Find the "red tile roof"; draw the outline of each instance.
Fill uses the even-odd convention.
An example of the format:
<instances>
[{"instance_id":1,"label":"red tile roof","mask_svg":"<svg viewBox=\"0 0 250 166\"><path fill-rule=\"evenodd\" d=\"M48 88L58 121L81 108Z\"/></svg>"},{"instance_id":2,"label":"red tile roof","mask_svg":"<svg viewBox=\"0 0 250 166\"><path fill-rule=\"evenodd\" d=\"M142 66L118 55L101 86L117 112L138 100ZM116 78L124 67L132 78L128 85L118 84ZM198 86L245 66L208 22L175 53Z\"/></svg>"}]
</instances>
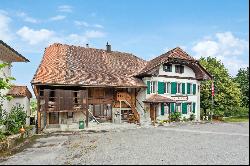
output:
<instances>
[{"instance_id":1,"label":"red tile roof","mask_svg":"<svg viewBox=\"0 0 250 166\"><path fill-rule=\"evenodd\" d=\"M191 62L189 63L185 63L185 65L186 65L193 69L196 74L196 78L201 80L206 79L211 79L211 75L199 64L199 62L192 57L179 47L177 47L173 49L153 59L149 61L145 67L139 72L138 76L144 75L156 67L164 63L176 60L180 60L186 62Z\"/></svg>"},{"instance_id":2,"label":"red tile roof","mask_svg":"<svg viewBox=\"0 0 250 166\"><path fill-rule=\"evenodd\" d=\"M13 85L7 94L8 95L15 97L26 97L31 98L32 96L32 95L28 88L26 87L28 86L18 86L14 85L14 87Z\"/></svg>"},{"instance_id":3,"label":"red tile roof","mask_svg":"<svg viewBox=\"0 0 250 166\"><path fill-rule=\"evenodd\" d=\"M162 96L157 94L153 94L151 95L144 101L142 102L147 103L173 103L177 101L171 99L167 97Z\"/></svg>"},{"instance_id":4,"label":"red tile roof","mask_svg":"<svg viewBox=\"0 0 250 166\"><path fill-rule=\"evenodd\" d=\"M88 48L77 46L73 46L62 44L53 44L46 49L41 63L35 74L33 80L30 82L33 84L47 84L70 85L93 86L104 86L127 87L145 87L143 81L135 77L134 77L147 63L146 61L135 56L131 54L115 51L110 52L112 53L107 53L106 50L100 49Z\"/></svg>"},{"instance_id":5,"label":"red tile roof","mask_svg":"<svg viewBox=\"0 0 250 166\"><path fill-rule=\"evenodd\" d=\"M28 62L30 61L19 53L4 42L1 39L0 41L0 59L3 60L11 62Z\"/></svg>"}]
</instances>

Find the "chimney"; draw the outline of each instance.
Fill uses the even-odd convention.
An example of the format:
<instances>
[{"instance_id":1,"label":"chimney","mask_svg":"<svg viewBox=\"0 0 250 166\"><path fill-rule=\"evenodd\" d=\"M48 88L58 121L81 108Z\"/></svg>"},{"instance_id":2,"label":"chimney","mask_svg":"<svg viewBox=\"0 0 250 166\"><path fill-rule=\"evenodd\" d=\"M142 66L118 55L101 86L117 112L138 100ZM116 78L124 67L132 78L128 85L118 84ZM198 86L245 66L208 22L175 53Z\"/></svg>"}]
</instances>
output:
<instances>
[{"instance_id":1,"label":"chimney","mask_svg":"<svg viewBox=\"0 0 250 166\"><path fill-rule=\"evenodd\" d=\"M87 48L89 48L89 44L87 42L86 47Z\"/></svg>"},{"instance_id":2,"label":"chimney","mask_svg":"<svg viewBox=\"0 0 250 166\"><path fill-rule=\"evenodd\" d=\"M106 51L109 53L111 53L111 45L107 44L109 43L107 41L106 47Z\"/></svg>"}]
</instances>

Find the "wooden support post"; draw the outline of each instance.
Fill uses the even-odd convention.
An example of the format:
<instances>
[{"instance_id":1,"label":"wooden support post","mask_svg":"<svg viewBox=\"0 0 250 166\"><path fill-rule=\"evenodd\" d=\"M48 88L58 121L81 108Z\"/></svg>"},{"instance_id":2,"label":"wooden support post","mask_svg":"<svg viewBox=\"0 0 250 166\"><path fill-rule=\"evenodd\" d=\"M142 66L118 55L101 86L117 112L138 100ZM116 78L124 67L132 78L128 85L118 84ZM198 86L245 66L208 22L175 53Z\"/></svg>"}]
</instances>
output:
<instances>
[{"instance_id":1,"label":"wooden support post","mask_svg":"<svg viewBox=\"0 0 250 166\"><path fill-rule=\"evenodd\" d=\"M155 127L156 119L156 106L155 103L153 107L154 109L154 125Z\"/></svg>"},{"instance_id":2,"label":"wooden support post","mask_svg":"<svg viewBox=\"0 0 250 166\"><path fill-rule=\"evenodd\" d=\"M119 114L120 124L121 122L121 109L122 105L120 100L120 109Z\"/></svg>"},{"instance_id":3,"label":"wooden support post","mask_svg":"<svg viewBox=\"0 0 250 166\"><path fill-rule=\"evenodd\" d=\"M88 127L89 117L89 108L87 108L86 113L86 127ZM88 105L88 107L89 107L89 106Z\"/></svg>"},{"instance_id":4,"label":"wooden support post","mask_svg":"<svg viewBox=\"0 0 250 166\"><path fill-rule=\"evenodd\" d=\"M37 129L39 135L41 132L41 113L39 110L37 113L37 122L38 124Z\"/></svg>"}]
</instances>

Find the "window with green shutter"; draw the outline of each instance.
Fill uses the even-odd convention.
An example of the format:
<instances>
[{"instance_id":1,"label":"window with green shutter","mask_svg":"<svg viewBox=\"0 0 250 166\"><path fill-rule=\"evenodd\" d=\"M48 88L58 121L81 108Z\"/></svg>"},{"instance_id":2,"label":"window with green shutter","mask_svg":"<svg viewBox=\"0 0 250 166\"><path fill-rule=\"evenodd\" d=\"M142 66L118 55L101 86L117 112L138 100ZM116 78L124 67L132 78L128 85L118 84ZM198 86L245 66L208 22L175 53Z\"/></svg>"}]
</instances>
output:
<instances>
[{"instance_id":1,"label":"window with green shutter","mask_svg":"<svg viewBox=\"0 0 250 166\"><path fill-rule=\"evenodd\" d=\"M187 114L187 103L182 103L182 114Z\"/></svg>"},{"instance_id":2,"label":"window with green shutter","mask_svg":"<svg viewBox=\"0 0 250 166\"><path fill-rule=\"evenodd\" d=\"M175 82L171 82L171 94L176 94L177 90L177 83Z\"/></svg>"},{"instance_id":3,"label":"window with green shutter","mask_svg":"<svg viewBox=\"0 0 250 166\"><path fill-rule=\"evenodd\" d=\"M147 81L147 94L150 94L150 81Z\"/></svg>"},{"instance_id":4,"label":"window with green shutter","mask_svg":"<svg viewBox=\"0 0 250 166\"><path fill-rule=\"evenodd\" d=\"M194 114L196 110L195 111L196 105L195 101L194 103L193 101L193 110L192 110Z\"/></svg>"},{"instance_id":5,"label":"window with green shutter","mask_svg":"<svg viewBox=\"0 0 250 166\"><path fill-rule=\"evenodd\" d=\"M164 103L161 103L161 115L164 115Z\"/></svg>"},{"instance_id":6,"label":"window with green shutter","mask_svg":"<svg viewBox=\"0 0 250 166\"><path fill-rule=\"evenodd\" d=\"M191 84L189 83L187 83L187 94L190 94L191 88Z\"/></svg>"},{"instance_id":7,"label":"window with green shutter","mask_svg":"<svg viewBox=\"0 0 250 166\"><path fill-rule=\"evenodd\" d=\"M185 83L182 83L182 94L185 94Z\"/></svg>"},{"instance_id":8,"label":"window with green shutter","mask_svg":"<svg viewBox=\"0 0 250 166\"><path fill-rule=\"evenodd\" d=\"M195 96L196 92L196 84L193 84L193 93Z\"/></svg>"},{"instance_id":9,"label":"window with green shutter","mask_svg":"<svg viewBox=\"0 0 250 166\"><path fill-rule=\"evenodd\" d=\"M171 111L171 113L174 113L175 111L175 104L174 103L170 103Z\"/></svg>"},{"instance_id":10,"label":"window with green shutter","mask_svg":"<svg viewBox=\"0 0 250 166\"><path fill-rule=\"evenodd\" d=\"M163 82L158 82L158 94L164 94L165 87L165 83Z\"/></svg>"}]
</instances>

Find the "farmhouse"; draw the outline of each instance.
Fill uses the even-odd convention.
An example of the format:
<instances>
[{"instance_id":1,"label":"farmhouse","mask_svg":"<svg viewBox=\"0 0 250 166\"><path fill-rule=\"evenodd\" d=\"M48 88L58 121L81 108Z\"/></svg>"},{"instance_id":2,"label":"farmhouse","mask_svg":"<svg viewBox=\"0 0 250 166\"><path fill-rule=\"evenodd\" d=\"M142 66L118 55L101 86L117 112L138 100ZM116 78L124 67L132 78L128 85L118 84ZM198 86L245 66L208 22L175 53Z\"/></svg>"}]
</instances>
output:
<instances>
[{"instance_id":1,"label":"farmhouse","mask_svg":"<svg viewBox=\"0 0 250 166\"><path fill-rule=\"evenodd\" d=\"M192 112L196 115L196 119L199 120L200 104L200 81L212 78L200 65L199 62L178 47L150 61L146 61L129 53L120 52L111 50L111 46L107 42L106 49L99 49L84 47L55 43L46 48L44 54L43 58L31 82L36 96L38 100L38 132L49 127L58 127L62 129L79 128L79 121L84 121L87 127L91 121L121 123L124 121L134 122L139 124L154 121L158 119L169 119L170 112L181 112L183 117L188 117Z\"/></svg>"}]
</instances>

